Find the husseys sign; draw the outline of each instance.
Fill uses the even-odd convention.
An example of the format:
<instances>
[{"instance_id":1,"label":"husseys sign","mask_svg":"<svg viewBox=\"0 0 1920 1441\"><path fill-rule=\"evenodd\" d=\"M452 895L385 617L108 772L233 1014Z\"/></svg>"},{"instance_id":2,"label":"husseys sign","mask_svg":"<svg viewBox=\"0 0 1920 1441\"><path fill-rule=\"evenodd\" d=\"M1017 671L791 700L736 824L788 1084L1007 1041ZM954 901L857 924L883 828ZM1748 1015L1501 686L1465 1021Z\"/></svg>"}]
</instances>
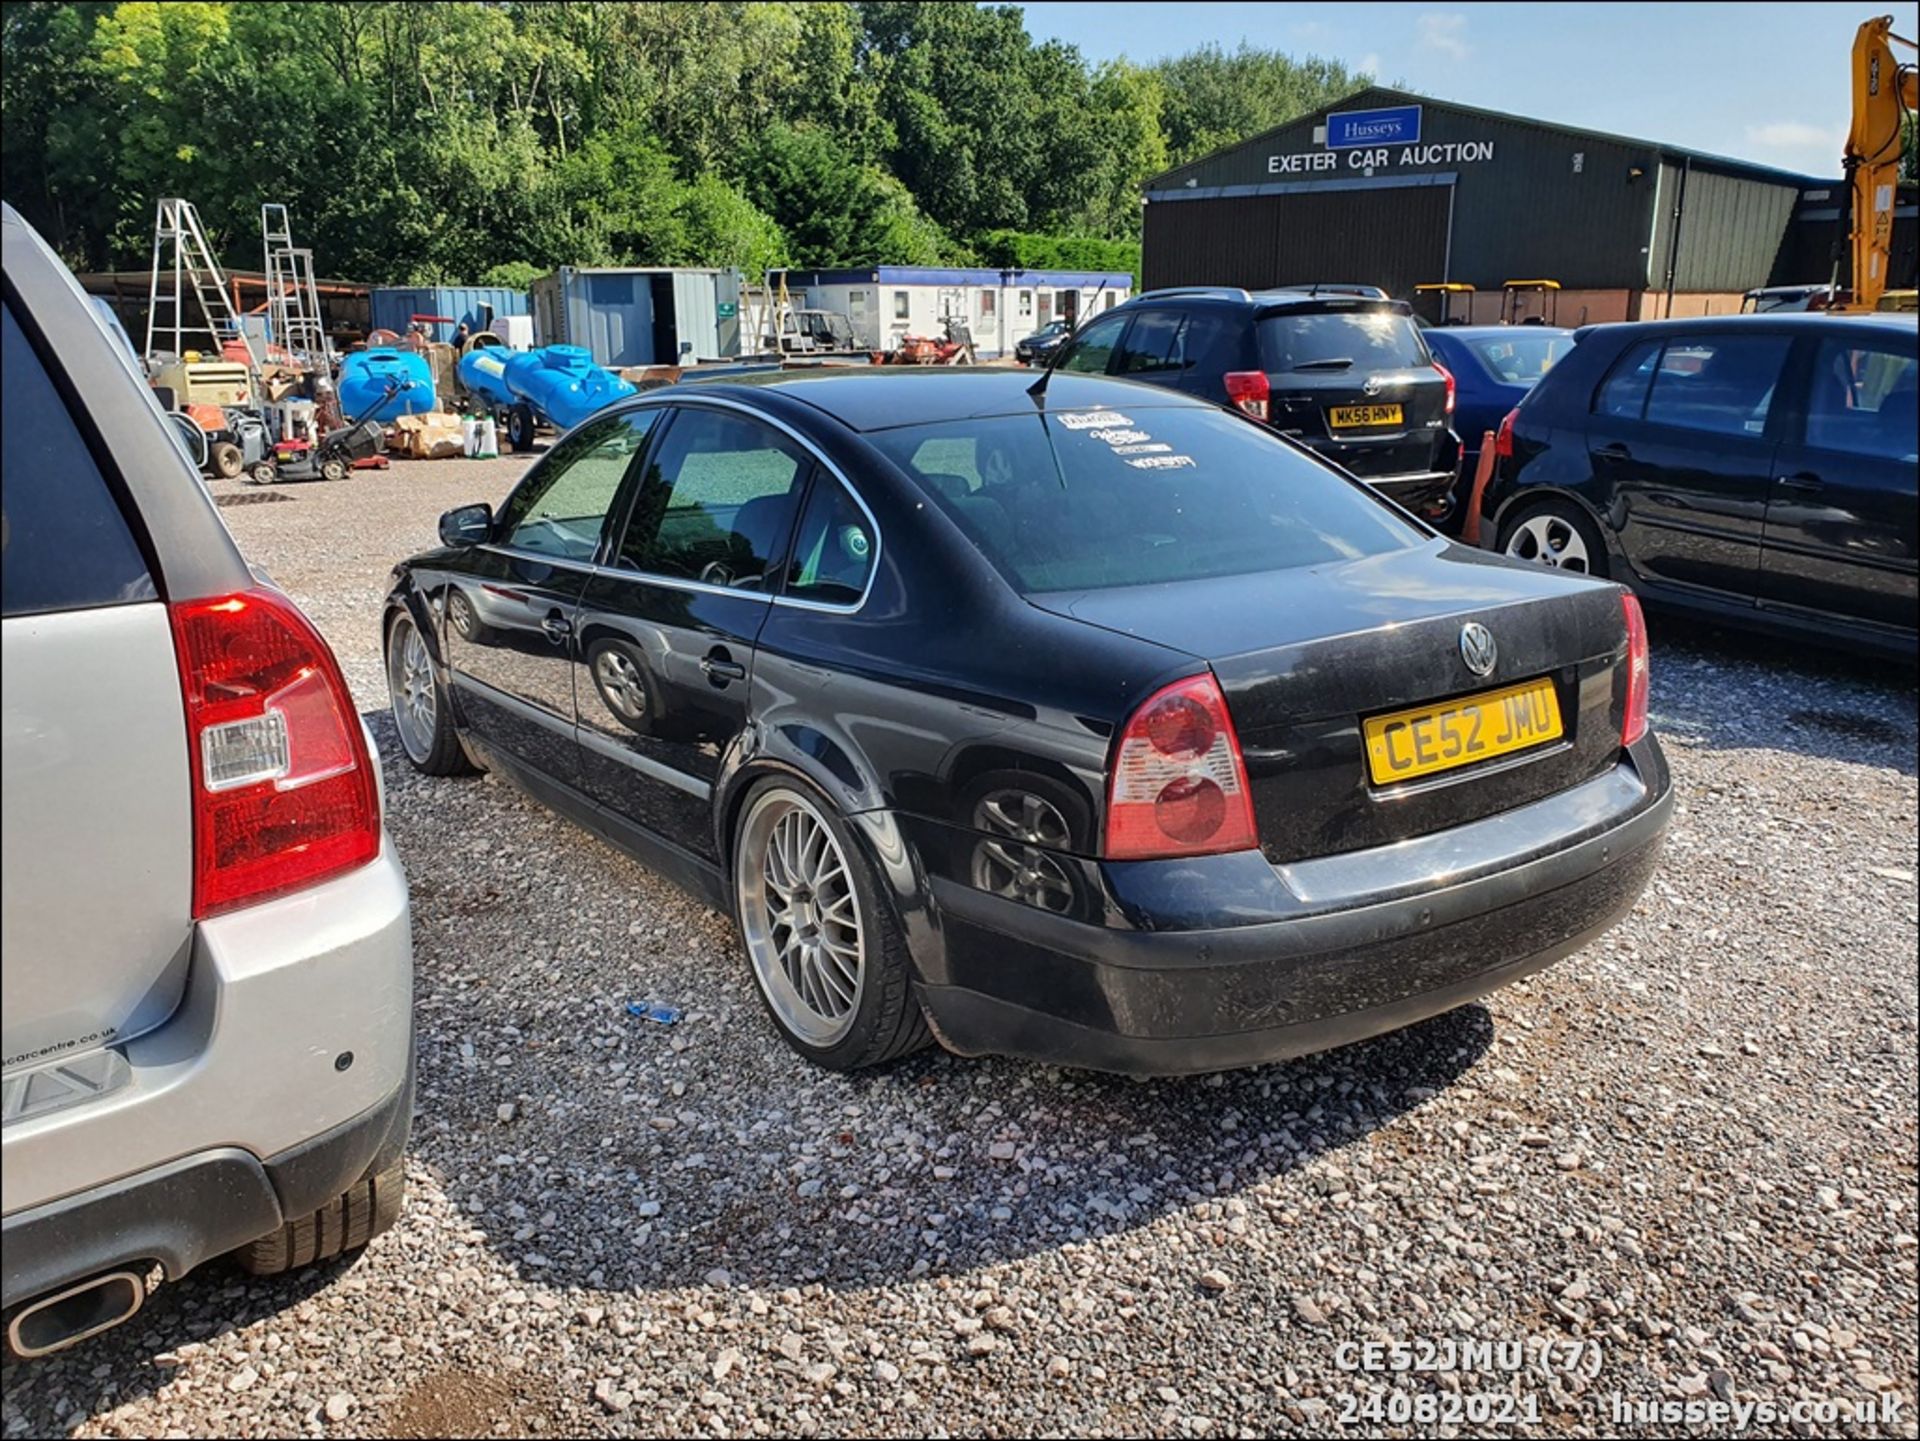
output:
<instances>
[{"instance_id":1,"label":"husseys sign","mask_svg":"<svg viewBox=\"0 0 1920 1441\"><path fill-rule=\"evenodd\" d=\"M1268 174L1301 174L1351 172L1371 175L1376 168L1393 166L1411 168L1488 161L1494 157L1493 141L1421 143L1422 106L1413 105L1365 111L1332 113L1314 137L1325 147L1316 151L1267 157Z\"/></svg>"}]
</instances>

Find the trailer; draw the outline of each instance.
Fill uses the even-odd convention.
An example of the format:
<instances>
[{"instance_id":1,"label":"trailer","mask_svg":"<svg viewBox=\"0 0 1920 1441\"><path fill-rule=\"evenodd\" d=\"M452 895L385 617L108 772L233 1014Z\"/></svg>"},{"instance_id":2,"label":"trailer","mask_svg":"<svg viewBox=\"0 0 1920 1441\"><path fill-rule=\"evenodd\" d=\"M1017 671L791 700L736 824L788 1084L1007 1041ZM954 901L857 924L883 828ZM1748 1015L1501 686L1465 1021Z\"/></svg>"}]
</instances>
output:
<instances>
[{"instance_id":1,"label":"trailer","mask_svg":"<svg viewBox=\"0 0 1920 1441\"><path fill-rule=\"evenodd\" d=\"M633 384L594 363L586 349L565 345L554 345L531 351L515 351L503 346L480 346L469 351L458 363L458 379L468 394L482 403L497 420L504 420L512 449L522 452L532 450L536 428L541 424L564 431L609 404L637 393Z\"/></svg>"}]
</instances>

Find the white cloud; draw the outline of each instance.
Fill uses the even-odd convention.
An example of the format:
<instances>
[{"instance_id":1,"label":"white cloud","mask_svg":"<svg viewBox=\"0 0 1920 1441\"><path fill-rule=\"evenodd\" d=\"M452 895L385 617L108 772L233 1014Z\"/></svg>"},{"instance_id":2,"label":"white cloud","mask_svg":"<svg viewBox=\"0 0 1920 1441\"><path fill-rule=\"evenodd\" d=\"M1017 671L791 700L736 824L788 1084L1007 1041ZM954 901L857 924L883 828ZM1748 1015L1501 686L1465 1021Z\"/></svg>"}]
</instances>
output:
<instances>
[{"instance_id":1,"label":"white cloud","mask_svg":"<svg viewBox=\"0 0 1920 1441\"><path fill-rule=\"evenodd\" d=\"M1750 157L1785 168L1816 175L1838 175L1841 169L1841 158L1848 132L1847 125L1822 125L1799 121L1784 120L1745 126L1746 150Z\"/></svg>"},{"instance_id":2,"label":"white cloud","mask_svg":"<svg viewBox=\"0 0 1920 1441\"><path fill-rule=\"evenodd\" d=\"M1377 53L1370 52L1361 58L1355 67L1356 73L1372 78L1377 79L1381 68L1381 59Z\"/></svg>"},{"instance_id":3,"label":"white cloud","mask_svg":"<svg viewBox=\"0 0 1920 1441\"><path fill-rule=\"evenodd\" d=\"M1747 138L1753 143L1770 148L1799 148L1836 142L1844 144L1847 127L1830 127L1795 121L1778 121L1763 125L1746 127Z\"/></svg>"},{"instance_id":4,"label":"white cloud","mask_svg":"<svg viewBox=\"0 0 1920 1441\"><path fill-rule=\"evenodd\" d=\"M1461 13L1430 13L1418 17L1417 30L1420 43L1455 60L1465 60L1471 53L1471 47L1464 36L1469 19Z\"/></svg>"}]
</instances>

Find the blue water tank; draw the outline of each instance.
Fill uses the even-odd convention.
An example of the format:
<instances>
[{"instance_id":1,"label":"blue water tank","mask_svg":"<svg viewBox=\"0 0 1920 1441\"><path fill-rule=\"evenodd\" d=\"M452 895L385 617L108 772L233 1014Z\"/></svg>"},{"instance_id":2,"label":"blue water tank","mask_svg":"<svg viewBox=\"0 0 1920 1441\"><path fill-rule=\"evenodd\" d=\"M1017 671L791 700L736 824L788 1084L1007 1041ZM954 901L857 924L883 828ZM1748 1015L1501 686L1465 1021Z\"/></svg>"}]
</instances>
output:
<instances>
[{"instance_id":1,"label":"blue water tank","mask_svg":"<svg viewBox=\"0 0 1920 1441\"><path fill-rule=\"evenodd\" d=\"M347 354L342 360L338 378L338 396L343 416L350 422L373 420L388 424L402 415L432 412L436 407L435 384L427 357L416 352L383 348Z\"/></svg>"},{"instance_id":2,"label":"blue water tank","mask_svg":"<svg viewBox=\"0 0 1920 1441\"><path fill-rule=\"evenodd\" d=\"M459 363L459 377L468 390L503 410L525 400L538 416L563 431L615 401L638 393L633 385L594 363L587 349L558 345L521 353L501 347L481 347L467 353Z\"/></svg>"}]
</instances>

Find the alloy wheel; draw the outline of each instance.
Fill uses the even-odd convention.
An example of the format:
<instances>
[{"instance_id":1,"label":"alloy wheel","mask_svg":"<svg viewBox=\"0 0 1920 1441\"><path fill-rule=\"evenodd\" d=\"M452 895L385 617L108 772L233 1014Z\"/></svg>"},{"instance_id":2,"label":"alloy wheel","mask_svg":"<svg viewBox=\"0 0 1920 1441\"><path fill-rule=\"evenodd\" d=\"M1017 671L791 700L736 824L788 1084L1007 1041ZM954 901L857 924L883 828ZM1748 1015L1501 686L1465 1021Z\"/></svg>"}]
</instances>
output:
<instances>
[{"instance_id":1,"label":"alloy wheel","mask_svg":"<svg viewBox=\"0 0 1920 1441\"><path fill-rule=\"evenodd\" d=\"M974 884L979 888L1045 910L1064 913L1072 909L1074 895L1071 883L1057 861L1039 846L1064 850L1070 843L1069 826L1060 811L1043 797L1027 791L1008 789L988 793L975 806L974 827L992 836L975 845L972 867Z\"/></svg>"},{"instance_id":2,"label":"alloy wheel","mask_svg":"<svg viewBox=\"0 0 1920 1441\"><path fill-rule=\"evenodd\" d=\"M387 668L392 710L401 741L410 759L423 764L434 746L437 701L430 655L419 632L410 619L397 620L389 645Z\"/></svg>"},{"instance_id":3,"label":"alloy wheel","mask_svg":"<svg viewBox=\"0 0 1920 1441\"><path fill-rule=\"evenodd\" d=\"M1506 555L1582 574L1591 573L1591 561L1585 541L1573 523L1558 514L1542 513L1524 519L1508 539Z\"/></svg>"},{"instance_id":4,"label":"alloy wheel","mask_svg":"<svg viewBox=\"0 0 1920 1441\"><path fill-rule=\"evenodd\" d=\"M796 1037L814 1047L831 1047L849 1034L858 1013L866 971L863 915L847 860L821 813L805 797L786 789L771 790L754 803L743 826L735 873L743 938L757 980L777 1018Z\"/></svg>"},{"instance_id":5,"label":"alloy wheel","mask_svg":"<svg viewBox=\"0 0 1920 1441\"><path fill-rule=\"evenodd\" d=\"M594 661L595 676L603 696L623 722L633 724L645 719L647 712L647 694L645 684L638 667L629 656L616 649L610 648L602 651Z\"/></svg>"}]
</instances>

